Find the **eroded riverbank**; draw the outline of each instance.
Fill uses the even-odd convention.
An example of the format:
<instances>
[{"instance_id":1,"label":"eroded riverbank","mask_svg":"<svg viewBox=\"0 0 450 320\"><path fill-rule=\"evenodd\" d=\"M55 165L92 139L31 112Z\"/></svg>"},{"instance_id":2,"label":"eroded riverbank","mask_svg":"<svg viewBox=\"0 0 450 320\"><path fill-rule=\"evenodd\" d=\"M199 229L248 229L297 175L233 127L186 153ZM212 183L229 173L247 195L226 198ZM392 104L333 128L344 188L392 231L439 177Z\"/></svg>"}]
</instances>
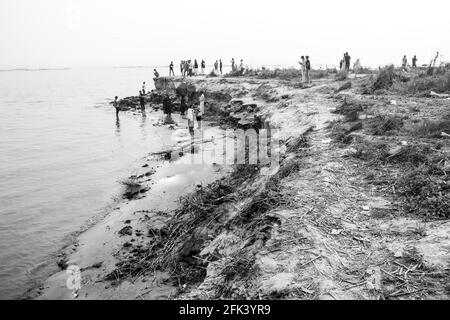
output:
<instances>
[{"instance_id":1,"label":"eroded riverbank","mask_svg":"<svg viewBox=\"0 0 450 320\"><path fill-rule=\"evenodd\" d=\"M209 181L204 180L201 187L186 189L189 185L172 181L184 192L165 194L168 185L156 183L144 199L130 201L80 237L80 244L68 263L83 262L81 275L84 283L78 293L79 298L138 299L174 298L203 299L228 298L345 299L443 298L448 295L449 263L449 226L446 220L424 219L417 213L406 212L399 206L402 201L378 180L378 188L367 175L368 170L381 170L368 165L355 150L358 133L369 125L371 117L387 111L393 96L362 96L358 90L366 79L350 80L350 85L332 78L322 79L307 87L292 80L245 78L190 79L200 91L204 91L213 120L224 125L260 130L270 123L279 142L279 166L271 167L262 174L265 165L207 166ZM61 272L47 281L40 293L40 298L73 298L72 292L66 288L67 273ZM376 108L357 109L345 131L337 140L335 132L343 119L339 110L351 99L367 104L376 98ZM431 100L412 99L417 110L437 113L427 108ZM174 200L173 205L161 211L157 197ZM149 235L136 245L130 243L136 232ZM448 140L441 139L439 150L448 158ZM400 141L390 140L391 145L402 145ZM409 143L415 143L416 137L408 136ZM217 176L209 174L218 169ZM445 102L433 100L437 105Z\"/></svg>"}]
</instances>

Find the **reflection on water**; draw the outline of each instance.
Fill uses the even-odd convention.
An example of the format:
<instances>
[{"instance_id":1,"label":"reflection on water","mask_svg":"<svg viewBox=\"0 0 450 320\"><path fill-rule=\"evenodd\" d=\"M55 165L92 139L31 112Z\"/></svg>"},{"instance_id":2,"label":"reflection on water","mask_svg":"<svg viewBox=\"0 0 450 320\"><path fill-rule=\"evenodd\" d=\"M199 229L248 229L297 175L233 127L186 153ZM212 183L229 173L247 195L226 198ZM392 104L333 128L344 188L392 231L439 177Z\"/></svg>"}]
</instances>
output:
<instances>
[{"instance_id":1,"label":"reflection on water","mask_svg":"<svg viewBox=\"0 0 450 320\"><path fill-rule=\"evenodd\" d=\"M141 116L121 111L118 119L110 103L116 94L120 98L134 94L142 82L152 78L148 69L115 69L75 70L24 72L0 72L0 110L2 121L0 128L0 262L0 299L11 298L22 293L29 284L30 277L35 278L34 269L44 261L53 259L51 255L67 243L67 235L79 229L88 219L101 213L107 205L112 203L112 197L120 192L120 185L117 181L127 177L133 168L141 166L140 159L156 148L170 142L171 133L165 127L154 127L152 123L158 119L156 114Z\"/></svg>"},{"instance_id":2,"label":"reflection on water","mask_svg":"<svg viewBox=\"0 0 450 320\"><path fill-rule=\"evenodd\" d=\"M140 125L142 136L142 140L146 140L147 133L146 128L147 118L146 113L147 112L143 111L141 119L141 123Z\"/></svg>"}]
</instances>

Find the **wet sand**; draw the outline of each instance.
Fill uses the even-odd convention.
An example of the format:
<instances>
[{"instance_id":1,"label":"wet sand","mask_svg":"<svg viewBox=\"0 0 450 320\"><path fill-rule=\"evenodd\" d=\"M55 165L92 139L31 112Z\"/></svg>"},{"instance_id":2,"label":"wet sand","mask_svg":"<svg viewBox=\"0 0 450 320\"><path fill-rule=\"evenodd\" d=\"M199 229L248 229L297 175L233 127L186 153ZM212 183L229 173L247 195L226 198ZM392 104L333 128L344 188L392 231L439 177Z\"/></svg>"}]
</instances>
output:
<instances>
[{"instance_id":1,"label":"wet sand","mask_svg":"<svg viewBox=\"0 0 450 320\"><path fill-rule=\"evenodd\" d=\"M131 250L140 248L148 241L147 235L141 230L147 230L147 226L154 228L161 227L168 218L167 212L176 208L180 197L223 176L230 169L213 164L187 164L186 158L192 155L186 152L180 159L172 160L158 160L153 156L149 156L142 164L142 168L133 174L141 184L141 191L133 199L120 201L116 207L102 220L78 236L74 244L64 249L60 255L65 256L60 263L68 268L54 274L38 287L33 289L27 294L28 298L41 299L166 299L175 293L177 287L167 281L168 275L164 273L155 274L151 277L140 278L122 281L116 285L114 281L102 282L103 278L113 271L121 256L128 254ZM170 150L190 149L190 139L183 119L175 116L175 120L180 126L170 127L173 131L171 136L177 140L175 144L166 143L161 153ZM72 290L68 282L71 278L70 270L74 268L79 268L81 277L81 290ZM205 136L206 148L212 144Z\"/></svg>"}]
</instances>

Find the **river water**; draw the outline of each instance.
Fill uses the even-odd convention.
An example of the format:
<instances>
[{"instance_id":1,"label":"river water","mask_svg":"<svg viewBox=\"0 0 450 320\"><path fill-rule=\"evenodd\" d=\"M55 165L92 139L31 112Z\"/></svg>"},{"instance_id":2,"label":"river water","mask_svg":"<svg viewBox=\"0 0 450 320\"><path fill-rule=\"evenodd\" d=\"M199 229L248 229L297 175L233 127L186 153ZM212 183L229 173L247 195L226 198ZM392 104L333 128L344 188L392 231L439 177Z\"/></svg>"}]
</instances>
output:
<instances>
[{"instance_id":1,"label":"river water","mask_svg":"<svg viewBox=\"0 0 450 320\"><path fill-rule=\"evenodd\" d=\"M126 69L112 68L87 69L32 71L16 71L0 72L0 299L10 299L19 296L37 280L37 271L54 258L54 254L70 240L69 235L78 230L91 218L100 215L109 208L121 191L120 180L128 177L132 169L140 165L140 159L150 152L161 148L161 135L168 134L166 128L152 126L158 115L151 113L145 118L138 114L122 113L118 123L115 117L115 112L109 103L115 95L122 97L137 94L145 80L149 91L153 69L145 68Z\"/></svg>"}]
</instances>

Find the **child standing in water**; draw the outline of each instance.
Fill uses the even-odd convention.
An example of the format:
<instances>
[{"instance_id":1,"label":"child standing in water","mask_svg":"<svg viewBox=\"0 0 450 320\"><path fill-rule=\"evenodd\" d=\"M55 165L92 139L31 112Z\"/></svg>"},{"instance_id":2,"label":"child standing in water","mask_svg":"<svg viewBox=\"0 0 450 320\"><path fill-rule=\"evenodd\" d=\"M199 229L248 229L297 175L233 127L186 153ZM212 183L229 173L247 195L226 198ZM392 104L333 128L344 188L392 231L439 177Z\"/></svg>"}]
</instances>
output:
<instances>
[{"instance_id":1,"label":"child standing in water","mask_svg":"<svg viewBox=\"0 0 450 320\"><path fill-rule=\"evenodd\" d=\"M196 118L198 125L198 129L200 130L202 126L202 117L204 113L205 97L202 91L199 101L200 99L200 104L197 113Z\"/></svg>"},{"instance_id":2,"label":"child standing in water","mask_svg":"<svg viewBox=\"0 0 450 320\"><path fill-rule=\"evenodd\" d=\"M116 116L118 119L119 112L120 110L119 109L118 96L115 96L115 101L114 99L113 106L115 107L116 111Z\"/></svg>"},{"instance_id":3,"label":"child standing in water","mask_svg":"<svg viewBox=\"0 0 450 320\"><path fill-rule=\"evenodd\" d=\"M194 124L195 118L194 120L195 114L195 113L192 107L193 106L189 106L189 107L187 110L187 114L188 126L189 132L193 140L194 136Z\"/></svg>"}]
</instances>

